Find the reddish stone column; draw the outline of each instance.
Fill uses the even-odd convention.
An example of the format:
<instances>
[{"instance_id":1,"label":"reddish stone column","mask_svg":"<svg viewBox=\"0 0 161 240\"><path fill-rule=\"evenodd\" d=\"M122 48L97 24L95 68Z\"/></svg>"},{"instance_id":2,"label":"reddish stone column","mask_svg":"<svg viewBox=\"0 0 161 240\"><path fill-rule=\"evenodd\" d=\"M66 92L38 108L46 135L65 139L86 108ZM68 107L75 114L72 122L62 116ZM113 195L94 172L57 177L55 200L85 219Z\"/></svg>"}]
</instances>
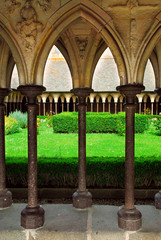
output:
<instances>
[{"instance_id":1,"label":"reddish stone column","mask_svg":"<svg viewBox=\"0 0 161 240\"><path fill-rule=\"evenodd\" d=\"M155 206L156 208L161 210L161 189L157 194L156 193L154 198L155 200ZM161 88L157 88L155 91L160 97L161 95Z\"/></svg>"},{"instance_id":2,"label":"reddish stone column","mask_svg":"<svg viewBox=\"0 0 161 240\"><path fill-rule=\"evenodd\" d=\"M93 102L91 102L91 112L93 112Z\"/></svg>"},{"instance_id":3,"label":"reddish stone column","mask_svg":"<svg viewBox=\"0 0 161 240\"><path fill-rule=\"evenodd\" d=\"M62 112L64 112L64 102L62 102Z\"/></svg>"},{"instance_id":4,"label":"reddish stone column","mask_svg":"<svg viewBox=\"0 0 161 240\"><path fill-rule=\"evenodd\" d=\"M140 101L139 103L139 114L141 114L141 107L142 103Z\"/></svg>"},{"instance_id":5,"label":"reddish stone column","mask_svg":"<svg viewBox=\"0 0 161 240\"><path fill-rule=\"evenodd\" d=\"M21 226L27 229L35 229L40 227L43 226L44 222L44 210L38 205L37 194L37 106L36 102L37 96L42 94L45 89L43 86L35 85L22 85L17 88L20 92L28 97L28 103L27 107L28 113L28 204L25 209L21 212Z\"/></svg>"},{"instance_id":6,"label":"reddish stone column","mask_svg":"<svg viewBox=\"0 0 161 240\"><path fill-rule=\"evenodd\" d=\"M123 104L124 103L120 102L120 112L124 111L123 110Z\"/></svg>"},{"instance_id":7,"label":"reddish stone column","mask_svg":"<svg viewBox=\"0 0 161 240\"><path fill-rule=\"evenodd\" d=\"M113 103L115 104L115 114L117 114L117 102Z\"/></svg>"},{"instance_id":8,"label":"reddish stone column","mask_svg":"<svg viewBox=\"0 0 161 240\"><path fill-rule=\"evenodd\" d=\"M97 114L99 111L99 102L97 102Z\"/></svg>"},{"instance_id":9,"label":"reddish stone column","mask_svg":"<svg viewBox=\"0 0 161 240\"><path fill-rule=\"evenodd\" d=\"M45 117L46 113L46 103L43 102L43 114Z\"/></svg>"},{"instance_id":10,"label":"reddish stone column","mask_svg":"<svg viewBox=\"0 0 161 240\"><path fill-rule=\"evenodd\" d=\"M144 91L144 86L140 84L126 84L128 85L123 85L116 88L120 93L125 95L126 97L126 137L125 150L126 148L125 155L125 206L119 210L118 215L118 223L119 227L125 230L131 231L135 231L141 228L142 222L142 216L140 212L134 207L134 174L135 170L134 163L134 140L135 118L135 100L136 94L139 94L143 89Z\"/></svg>"},{"instance_id":11,"label":"reddish stone column","mask_svg":"<svg viewBox=\"0 0 161 240\"><path fill-rule=\"evenodd\" d=\"M73 195L73 206L76 208L80 209L84 209L92 206L92 196L90 192L86 189L86 97L90 95L93 91L92 89L88 88L76 88L72 90L71 90L77 97L78 95L78 122L79 134L78 132L79 138L79 170L78 189Z\"/></svg>"},{"instance_id":12,"label":"reddish stone column","mask_svg":"<svg viewBox=\"0 0 161 240\"><path fill-rule=\"evenodd\" d=\"M69 103L67 103L67 112L69 112Z\"/></svg>"},{"instance_id":13,"label":"reddish stone column","mask_svg":"<svg viewBox=\"0 0 161 240\"><path fill-rule=\"evenodd\" d=\"M146 102L144 102L144 115L146 115Z\"/></svg>"},{"instance_id":14,"label":"reddish stone column","mask_svg":"<svg viewBox=\"0 0 161 240\"><path fill-rule=\"evenodd\" d=\"M108 102L108 111L110 114L111 110L111 102Z\"/></svg>"},{"instance_id":15,"label":"reddish stone column","mask_svg":"<svg viewBox=\"0 0 161 240\"><path fill-rule=\"evenodd\" d=\"M38 102L38 111L39 117L41 114L41 104L42 103Z\"/></svg>"},{"instance_id":16,"label":"reddish stone column","mask_svg":"<svg viewBox=\"0 0 161 240\"><path fill-rule=\"evenodd\" d=\"M53 112L52 103L51 101L50 103L50 113L52 113Z\"/></svg>"},{"instance_id":17,"label":"reddish stone column","mask_svg":"<svg viewBox=\"0 0 161 240\"><path fill-rule=\"evenodd\" d=\"M159 105L158 107L158 102L156 102L156 115L158 115Z\"/></svg>"},{"instance_id":18,"label":"reddish stone column","mask_svg":"<svg viewBox=\"0 0 161 240\"><path fill-rule=\"evenodd\" d=\"M57 110L58 106L57 108L58 104L59 103L55 102L55 114L57 114Z\"/></svg>"},{"instance_id":19,"label":"reddish stone column","mask_svg":"<svg viewBox=\"0 0 161 240\"><path fill-rule=\"evenodd\" d=\"M76 104L77 103L73 102L73 110L75 113L76 109Z\"/></svg>"},{"instance_id":20,"label":"reddish stone column","mask_svg":"<svg viewBox=\"0 0 161 240\"><path fill-rule=\"evenodd\" d=\"M105 103L103 103L103 112L105 112Z\"/></svg>"},{"instance_id":21,"label":"reddish stone column","mask_svg":"<svg viewBox=\"0 0 161 240\"><path fill-rule=\"evenodd\" d=\"M155 114L154 113L154 104L155 103L151 102L151 115Z\"/></svg>"},{"instance_id":22,"label":"reddish stone column","mask_svg":"<svg viewBox=\"0 0 161 240\"><path fill-rule=\"evenodd\" d=\"M4 118L5 120L4 114L5 110L4 99L10 92L11 90L7 88L0 88L0 208L6 208L11 206L12 202L12 196L11 192L7 190L6 185L6 173L5 156L5 124Z\"/></svg>"}]
</instances>

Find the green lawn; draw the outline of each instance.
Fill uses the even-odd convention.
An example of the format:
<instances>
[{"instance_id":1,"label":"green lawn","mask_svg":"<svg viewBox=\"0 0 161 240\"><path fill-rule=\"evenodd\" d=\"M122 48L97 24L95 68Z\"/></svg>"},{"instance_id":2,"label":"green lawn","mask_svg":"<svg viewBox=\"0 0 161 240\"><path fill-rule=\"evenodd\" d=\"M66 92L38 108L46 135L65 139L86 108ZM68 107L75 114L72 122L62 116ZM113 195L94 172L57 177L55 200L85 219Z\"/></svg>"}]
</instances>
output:
<instances>
[{"instance_id":1,"label":"green lawn","mask_svg":"<svg viewBox=\"0 0 161 240\"><path fill-rule=\"evenodd\" d=\"M45 126L39 126L38 143L38 158L63 158L78 157L78 134L54 134L52 129ZM125 136L119 136L116 134L87 134L87 157L91 157L95 156L98 157L106 156L113 157L118 157L125 156ZM149 132L142 134L135 134L135 157L146 156L153 156L157 157L161 156L161 137L153 134ZM6 136L6 158L19 157L27 157L27 129L23 129L20 133L9 135Z\"/></svg>"}]
</instances>

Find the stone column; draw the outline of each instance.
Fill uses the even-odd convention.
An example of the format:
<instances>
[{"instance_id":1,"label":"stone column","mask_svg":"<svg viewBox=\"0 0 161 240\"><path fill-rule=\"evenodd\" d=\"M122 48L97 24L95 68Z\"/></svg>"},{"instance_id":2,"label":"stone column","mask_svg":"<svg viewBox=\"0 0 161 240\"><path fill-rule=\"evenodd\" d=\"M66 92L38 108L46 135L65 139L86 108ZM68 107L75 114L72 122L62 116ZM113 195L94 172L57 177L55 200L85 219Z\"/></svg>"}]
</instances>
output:
<instances>
[{"instance_id":1,"label":"stone column","mask_svg":"<svg viewBox=\"0 0 161 240\"><path fill-rule=\"evenodd\" d=\"M11 192L7 190L6 185L6 173L5 156L5 123L4 110L5 112L4 98L9 94L11 90L7 88L0 88L0 208L4 209L5 208L10 207L12 203L12 196Z\"/></svg>"},{"instance_id":2,"label":"stone column","mask_svg":"<svg viewBox=\"0 0 161 240\"><path fill-rule=\"evenodd\" d=\"M146 115L146 102L144 102L144 115Z\"/></svg>"},{"instance_id":3,"label":"stone column","mask_svg":"<svg viewBox=\"0 0 161 240\"><path fill-rule=\"evenodd\" d=\"M135 100L136 94L140 93L143 89L144 91L144 86L140 84L126 84L128 85L123 85L116 88L120 93L125 95L126 97L126 128L125 159L125 206L119 210L118 215L118 223L119 227L125 230L131 231L135 231L141 228L142 222L142 216L140 212L134 207L134 171L135 173L134 164L134 140L135 118Z\"/></svg>"},{"instance_id":4,"label":"stone column","mask_svg":"<svg viewBox=\"0 0 161 240\"><path fill-rule=\"evenodd\" d=\"M157 194L156 193L154 198L155 200L155 206L156 208L161 210L161 189ZM161 95L161 88L157 88L155 91L155 93L157 93L160 97Z\"/></svg>"},{"instance_id":5,"label":"stone column","mask_svg":"<svg viewBox=\"0 0 161 240\"><path fill-rule=\"evenodd\" d=\"M76 208L80 209L84 209L92 206L92 196L90 192L86 189L86 98L93 90L89 88L76 88L72 90L71 90L77 97L78 95L78 115L79 141L79 172L78 185L78 189L73 195L73 206Z\"/></svg>"},{"instance_id":6,"label":"stone column","mask_svg":"<svg viewBox=\"0 0 161 240\"><path fill-rule=\"evenodd\" d=\"M62 112L64 112L64 102L62 102Z\"/></svg>"},{"instance_id":7,"label":"stone column","mask_svg":"<svg viewBox=\"0 0 161 240\"><path fill-rule=\"evenodd\" d=\"M43 102L43 114L45 117L46 113L46 104L47 103Z\"/></svg>"},{"instance_id":8,"label":"stone column","mask_svg":"<svg viewBox=\"0 0 161 240\"><path fill-rule=\"evenodd\" d=\"M69 102L67 102L67 112L69 112Z\"/></svg>"},{"instance_id":9,"label":"stone column","mask_svg":"<svg viewBox=\"0 0 161 240\"><path fill-rule=\"evenodd\" d=\"M91 112L93 112L93 102L91 102Z\"/></svg>"},{"instance_id":10,"label":"stone column","mask_svg":"<svg viewBox=\"0 0 161 240\"><path fill-rule=\"evenodd\" d=\"M154 113L154 102L151 102L151 115L155 114Z\"/></svg>"},{"instance_id":11,"label":"stone column","mask_svg":"<svg viewBox=\"0 0 161 240\"><path fill-rule=\"evenodd\" d=\"M115 114L117 114L117 102L113 103L115 104Z\"/></svg>"},{"instance_id":12,"label":"stone column","mask_svg":"<svg viewBox=\"0 0 161 240\"><path fill-rule=\"evenodd\" d=\"M57 114L57 110L58 106L57 108L58 104L59 103L55 102L55 114Z\"/></svg>"},{"instance_id":13,"label":"stone column","mask_svg":"<svg viewBox=\"0 0 161 240\"><path fill-rule=\"evenodd\" d=\"M123 102L120 102L120 112L124 111L123 110Z\"/></svg>"},{"instance_id":14,"label":"stone column","mask_svg":"<svg viewBox=\"0 0 161 240\"><path fill-rule=\"evenodd\" d=\"M35 229L40 227L43 226L44 222L44 210L38 205L37 194L37 106L36 102L37 96L42 94L45 89L45 87L38 85L22 85L17 88L20 92L28 97L27 112L28 110L28 204L25 209L21 212L21 226L27 229Z\"/></svg>"},{"instance_id":15,"label":"stone column","mask_svg":"<svg viewBox=\"0 0 161 240\"><path fill-rule=\"evenodd\" d=\"M76 104L77 103L73 102L73 110L75 113L76 109Z\"/></svg>"},{"instance_id":16,"label":"stone column","mask_svg":"<svg viewBox=\"0 0 161 240\"><path fill-rule=\"evenodd\" d=\"M111 102L108 102L108 111L110 114L111 110Z\"/></svg>"},{"instance_id":17,"label":"stone column","mask_svg":"<svg viewBox=\"0 0 161 240\"><path fill-rule=\"evenodd\" d=\"M50 102L50 113L54 112L53 111L52 106L52 102Z\"/></svg>"},{"instance_id":18,"label":"stone column","mask_svg":"<svg viewBox=\"0 0 161 240\"><path fill-rule=\"evenodd\" d=\"M38 102L38 111L39 117L41 114L41 104L42 103Z\"/></svg>"},{"instance_id":19,"label":"stone column","mask_svg":"<svg viewBox=\"0 0 161 240\"><path fill-rule=\"evenodd\" d=\"M157 101L156 103L156 115L158 115L159 111L159 105Z\"/></svg>"},{"instance_id":20,"label":"stone column","mask_svg":"<svg viewBox=\"0 0 161 240\"><path fill-rule=\"evenodd\" d=\"M141 114L141 107L142 103L140 101L139 103L139 114Z\"/></svg>"},{"instance_id":21,"label":"stone column","mask_svg":"<svg viewBox=\"0 0 161 240\"><path fill-rule=\"evenodd\" d=\"M22 113L22 102L20 102L20 110Z\"/></svg>"},{"instance_id":22,"label":"stone column","mask_svg":"<svg viewBox=\"0 0 161 240\"><path fill-rule=\"evenodd\" d=\"M105 102L103 102L103 112L105 112Z\"/></svg>"},{"instance_id":23,"label":"stone column","mask_svg":"<svg viewBox=\"0 0 161 240\"><path fill-rule=\"evenodd\" d=\"M95 103L97 104L97 114L99 111L99 102Z\"/></svg>"}]
</instances>

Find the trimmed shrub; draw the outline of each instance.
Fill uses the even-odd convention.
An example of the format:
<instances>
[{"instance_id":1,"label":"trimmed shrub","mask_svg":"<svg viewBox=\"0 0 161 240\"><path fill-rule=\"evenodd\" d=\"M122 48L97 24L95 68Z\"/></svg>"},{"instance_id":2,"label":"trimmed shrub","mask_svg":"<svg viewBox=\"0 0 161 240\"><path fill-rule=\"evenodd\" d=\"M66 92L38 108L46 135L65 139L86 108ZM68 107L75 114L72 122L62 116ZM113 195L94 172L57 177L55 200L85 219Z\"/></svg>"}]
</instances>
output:
<instances>
[{"instance_id":1,"label":"trimmed shrub","mask_svg":"<svg viewBox=\"0 0 161 240\"><path fill-rule=\"evenodd\" d=\"M158 131L156 132L158 136L159 134L161 137L161 117L160 115L158 119L158 115L157 118L155 118L154 124L156 130Z\"/></svg>"},{"instance_id":2,"label":"trimmed shrub","mask_svg":"<svg viewBox=\"0 0 161 240\"><path fill-rule=\"evenodd\" d=\"M6 117L5 115L5 134L7 135L15 133L20 132L20 128L18 123L16 119L9 116L10 117Z\"/></svg>"},{"instance_id":3,"label":"trimmed shrub","mask_svg":"<svg viewBox=\"0 0 161 240\"><path fill-rule=\"evenodd\" d=\"M20 127L21 129L22 127L22 129L27 127L27 113L22 113L21 111L17 111L16 109L16 111L9 114L9 116L15 119L16 119L16 120L18 123Z\"/></svg>"},{"instance_id":4,"label":"trimmed shrub","mask_svg":"<svg viewBox=\"0 0 161 240\"><path fill-rule=\"evenodd\" d=\"M76 188L78 185L78 158L68 158L64 159L58 158L38 158L38 183L39 187L69 187ZM87 187L95 187L99 188L112 187L116 188L119 187L124 188L124 176L125 168L124 170L125 157L87 157ZM141 188L157 188L161 187L161 164L160 157L141 157L135 158L135 187ZM7 170L7 187L27 187L27 158L6 158Z\"/></svg>"},{"instance_id":5,"label":"trimmed shrub","mask_svg":"<svg viewBox=\"0 0 161 240\"><path fill-rule=\"evenodd\" d=\"M122 136L125 132L125 113L114 114L106 113L87 113L86 122L86 133L116 133ZM78 113L65 113L67 112L59 114L53 116L53 129L55 133L77 133L78 131ZM146 130L148 129L149 124L149 120L147 115L142 115L136 114L135 119L135 133L142 133Z\"/></svg>"}]
</instances>

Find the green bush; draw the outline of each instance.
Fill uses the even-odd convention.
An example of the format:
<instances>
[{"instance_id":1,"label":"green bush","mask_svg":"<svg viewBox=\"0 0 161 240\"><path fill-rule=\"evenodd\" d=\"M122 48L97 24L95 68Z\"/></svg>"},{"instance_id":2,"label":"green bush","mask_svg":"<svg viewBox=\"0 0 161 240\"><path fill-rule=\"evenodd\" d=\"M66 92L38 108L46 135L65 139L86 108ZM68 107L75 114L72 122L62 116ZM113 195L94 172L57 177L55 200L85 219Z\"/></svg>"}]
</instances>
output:
<instances>
[{"instance_id":1,"label":"green bush","mask_svg":"<svg viewBox=\"0 0 161 240\"><path fill-rule=\"evenodd\" d=\"M16 109L16 111L9 114L9 116L15 119L16 119L16 120L18 123L20 127L21 129L22 127L22 129L27 127L27 113L22 113L21 111L17 111Z\"/></svg>"},{"instance_id":2,"label":"green bush","mask_svg":"<svg viewBox=\"0 0 161 240\"><path fill-rule=\"evenodd\" d=\"M9 116L10 117L6 117L5 115L5 134L7 135L15 133L20 132L20 128L18 123L16 119Z\"/></svg>"},{"instance_id":3,"label":"green bush","mask_svg":"<svg viewBox=\"0 0 161 240\"><path fill-rule=\"evenodd\" d=\"M71 187L76 188L78 185L78 158L68 158L64 159L58 158L38 158L38 187ZM111 187L119 187L124 188L124 176L125 168L124 170L125 157L87 157L87 187L96 187L100 188ZM161 187L161 164L160 157L155 157L141 157L135 158L135 187L143 188L156 187ZM6 158L7 170L7 187L27 187L27 158Z\"/></svg>"},{"instance_id":4,"label":"green bush","mask_svg":"<svg viewBox=\"0 0 161 240\"><path fill-rule=\"evenodd\" d=\"M116 133L122 136L125 132L125 113L114 114L106 113L87 113L86 120L86 133ZM53 116L53 129L55 133L77 133L78 131L78 113L71 113L67 112L69 113L64 113L58 114ZM142 115L136 114L135 117L135 132L138 133L142 133L146 130L148 129L149 124L149 120L147 115Z\"/></svg>"},{"instance_id":5,"label":"green bush","mask_svg":"<svg viewBox=\"0 0 161 240\"><path fill-rule=\"evenodd\" d=\"M158 119L158 115L156 119L155 117L155 121L153 121L155 128L157 131L157 135L161 135L161 117L160 115Z\"/></svg>"}]
</instances>

